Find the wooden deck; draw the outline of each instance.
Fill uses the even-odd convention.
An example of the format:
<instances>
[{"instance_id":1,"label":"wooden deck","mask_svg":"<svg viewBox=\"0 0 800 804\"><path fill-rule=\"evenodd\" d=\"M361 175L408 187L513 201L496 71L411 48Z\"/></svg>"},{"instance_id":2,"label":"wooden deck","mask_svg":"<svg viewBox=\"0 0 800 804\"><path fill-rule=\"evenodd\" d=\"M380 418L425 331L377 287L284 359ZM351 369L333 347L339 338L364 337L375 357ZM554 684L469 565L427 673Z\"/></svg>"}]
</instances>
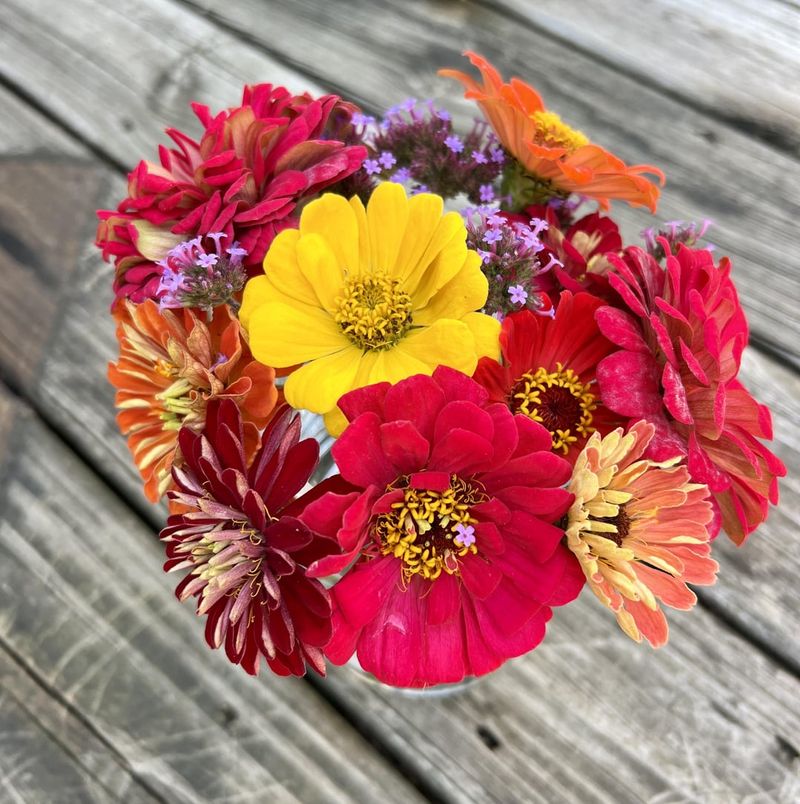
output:
<instances>
[{"instance_id":1,"label":"wooden deck","mask_svg":"<svg viewBox=\"0 0 800 804\"><path fill-rule=\"evenodd\" d=\"M800 801L800 598L797 563L800 552L800 314L800 92L800 5L794 0L572 0L373 1L365 0L5 0L0 6L0 711L0 800L11 802L521 802L784 803ZM715 220L711 240L734 258L737 281L751 321L753 345L744 359L743 380L774 410L778 452L789 468L780 507L743 549L719 541L720 579L691 614L671 614L672 639L660 653L629 642L589 596L557 612L543 646L457 698L424 701L382 691L337 668L326 681L251 679L207 647L191 607L176 603L155 534L163 512L146 504L124 442L116 430L105 366L116 350L109 308L111 271L93 249L94 211L123 197L126 170L154 149L166 124L192 129L190 99L220 107L235 103L244 82L272 81L300 89L337 91L375 111L406 97L443 97L462 120L473 112L434 68L458 64L466 46L536 83L552 107L629 161L658 163L669 178L658 217ZM616 207L630 239L649 222L645 214Z\"/></svg>"}]
</instances>

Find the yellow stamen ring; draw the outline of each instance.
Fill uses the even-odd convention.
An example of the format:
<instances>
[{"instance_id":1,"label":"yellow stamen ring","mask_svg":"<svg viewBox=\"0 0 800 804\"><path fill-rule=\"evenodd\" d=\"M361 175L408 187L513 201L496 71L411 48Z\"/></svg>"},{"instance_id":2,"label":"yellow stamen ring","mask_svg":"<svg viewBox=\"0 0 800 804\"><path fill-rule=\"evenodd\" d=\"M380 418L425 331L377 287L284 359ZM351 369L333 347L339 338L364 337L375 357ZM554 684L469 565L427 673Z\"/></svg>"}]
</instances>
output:
<instances>
[{"instance_id":1,"label":"yellow stamen ring","mask_svg":"<svg viewBox=\"0 0 800 804\"><path fill-rule=\"evenodd\" d=\"M596 397L590 391L590 384L583 384L572 369L565 369L561 363L556 363L557 370L552 372L540 367L535 371L523 374L516 382L511 394L511 406L513 410L541 423L551 432L553 450L561 450L566 456L571 445L577 442L579 438L588 438L596 429L592 426L593 412L597 407Z\"/></svg>"}]
</instances>

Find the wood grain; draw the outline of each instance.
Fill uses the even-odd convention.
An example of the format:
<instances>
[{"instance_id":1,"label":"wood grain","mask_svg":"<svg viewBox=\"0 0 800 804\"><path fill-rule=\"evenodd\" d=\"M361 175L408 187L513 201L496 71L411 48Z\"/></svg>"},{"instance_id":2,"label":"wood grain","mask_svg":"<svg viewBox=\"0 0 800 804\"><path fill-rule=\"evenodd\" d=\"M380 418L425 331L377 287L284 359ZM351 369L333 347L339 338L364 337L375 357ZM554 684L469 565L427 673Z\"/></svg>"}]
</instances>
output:
<instances>
[{"instance_id":1,"label":"wood grain","mask_svg":"<svg viewBox=\"0 0 800 804\"><path fill-rule=\"evenodd\" d=\"M0 649L0 796L5 801L63 802L90 801L124 801L133 804L150 804L164 800L155 796L139 783L120 759L78 716L39 685L7 652L4 644Z\"/></svg>"},{"instance_id":2,"label":"wood grain","mask_svg":"<svg viewBox=\"0 0 800 804\"><path fill-rule=\"evenodd\" d=\"M568 4L554 0L492 0L492 5L515 14L517 18L572 49L578 49L652 85L747 132L800 156L800 94L797 90L797 78L800 73L800 51L797 34L800 30L800 9L794 4L773 0L759 3L757 12L750 0L611 0L607 2L576 0Z\"/></svg>"},{"instance_id":3,"label":"wood grain","mask_svg":"<svg viewBox=\"0 0 800 804\"><path fill-rule=\"evenodd\" d=\"M0 10L0 42L9 56L1 68L7 79L21 86L73 130L117 162L132 165L141 157L153 157L166 124L193 129L188 101L201 98L215 108L237 101L242 83L268 79L298 89L332 88L375 108L384 108L408 95L445 97L461 122L474 111L458 97L457 85L435 76L438 66L464 64L459 52L468 46L482 51L507 73L521 74L539 86L546 100L570 121L631 162L652 162L664 168L670 180L659 211L659 220L712 218L717 224L711 237L721 252L734 255L739 285L757 336L799 363L800 319L794 313L800 293L800 265L794 245L800 208L794 188L800 181L798 161L741 133L581 52L565 50L564 44L499 12L476 4L411 0L401 7L383 4L378 17L369 0L347 0L334 4L311 0L258 0L148 1L135 7L85 0L54 6L46 0L8 0ZM647 214L618 207L629 239L653 222ZM239 32L233 36L187 8L188 4ZM738 56L742 70L748 69L748 54Z\"/></svg>"},{"instance_id":4,"label":"wood grain","mask_svg":"<svg viewBox=\"0 0 800 804\"><path fill-rule=\"evenodd\" d=\"M0 540L4 556L0 568L0 640L52 696L79 715L106 751L122 759L133 778L164 801L374 801L378 795L393 801L419 800L413 789L386 765L328 705L301 680L252 679L204 644L201 624L188 606L179 605L173 596L173 579L159 571L164 552L150 530L21 404L14 404L13 433L0 465ZM71 750L81 751L79 739L63 729L61 736ZM120 774L105 781L123 798L125 793Z\"/></svg>"}]
</instances>

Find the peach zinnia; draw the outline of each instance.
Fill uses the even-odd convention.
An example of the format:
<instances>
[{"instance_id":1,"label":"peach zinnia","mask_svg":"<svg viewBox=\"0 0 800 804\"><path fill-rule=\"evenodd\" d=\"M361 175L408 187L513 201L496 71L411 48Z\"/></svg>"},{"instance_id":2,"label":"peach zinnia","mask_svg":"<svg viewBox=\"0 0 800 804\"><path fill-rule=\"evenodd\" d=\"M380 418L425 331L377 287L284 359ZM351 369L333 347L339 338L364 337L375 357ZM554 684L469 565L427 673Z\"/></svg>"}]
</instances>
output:
<instances>
[{"instance_id":1,"label":"peach zinnia","mask_svg":"<svg viewBox=\"0 0 800 804\"><path fill-rule=\"evenodd\" d=\"M635 206L645 205L654 213L659 195L658 186L640 174L651 173L664 182L663 172L650 165L628 166L620 159L589 140L584 134L565 124L557 114L547 109L540 95L529 85L517 78L512 78L510 83L504 83L500 74L486 59L467 50L466 55L481 74L482 84L463 72L450 69L440 70L438 74L459 80L465 87L465 97L476 101L505 148L518 162L524 173L512 177L507 168L506 181L520 207L530 203L540 203L551 197L577 193L596 199L603 208L608 208L610 199L622 199Z\"/></svg>"},{"instance_id":2,"label":"peach zinnia","mask_svg":"<svg viewBox=\"0 0 800 804\"><path fill-rule=\"evenodd\" d=\"M668 625L660 604L683 610L692 609L697 599L686 583L706 585L714 583L718 565L711 559L708 526L713 517L707 486L690 482L688 470L676 458L660 463L641 458L656 431L652 424L639 420L625 433L619 428L604 438L595 432L578 458L568 488L576 497L567 517L567 544L580 561L592 592L615 613L621 629L638 643L645 637L654 648L664 645L668 637Z\"/></svg>"},{"instance_id":3,"label":"peach zinnia","mask_svg":"<svg viewBox=\"0 0 800 804\"><path fill-rule=\"evenodd\" d=\"M227 307L218 307L206 324L190 310L159 312L158 304L149 300L138 306L128 301L117 305L115 315L120 352L118 362L109 364L109 379L116 389L117 420L145 484L145 496L156 503L170 487L170 472L177 452L178 432L183 424L198 432L204 426L206 405L211 398L231 398L241 407L245 423L245 439L250 452L258 445L258 431L268 420L278 400L274 370L253 360L248 347L241 337L239 324Z\"/></svg>"}]
</instances>

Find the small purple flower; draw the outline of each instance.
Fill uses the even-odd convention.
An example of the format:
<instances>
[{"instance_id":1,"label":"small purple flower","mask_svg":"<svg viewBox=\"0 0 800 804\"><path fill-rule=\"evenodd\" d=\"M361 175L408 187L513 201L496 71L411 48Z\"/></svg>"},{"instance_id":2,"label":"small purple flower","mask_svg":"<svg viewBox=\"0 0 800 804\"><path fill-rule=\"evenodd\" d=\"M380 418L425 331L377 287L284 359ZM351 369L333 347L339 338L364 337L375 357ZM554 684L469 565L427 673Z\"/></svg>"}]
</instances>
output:
<instances>
[{"instance_id":1,"label":"small purple flower","mask_svg":"<svg viewBox=\"0 0 800 804\"><path fill-rule=\"evenodd\" d=\"M547 230L549 225L546 220L538 218L532 218L529 223L532 230L533 235L538 238L542 232Z\"/></svg>"},{"instance_id":2,"label":"small purple flower","mask_svg":"<svg viewBox=\"0 0 800 804\"><path fill-rule=\"evenodd\" d=\"M421 184L411 189L411 195L415 195L429 192L428 186L424 184Z\"/></svg>"},{"instance_id":3,"label":"small purple flower","mask_svg":"<svg viewBox=\"0 0 800 804\"><path fill-rule=\"evenodd\" d=\"M477 249L477 252L481 258L483 264L489 263L494 256L493 252L487 251L481 249Z\"/></svg>"},{"instance_id":4,"label":"small purple flower","mask_svg":"<svg viewBox=\"0 0 800 804\"><path fill-rule=\"evenodd\" d=\"M474 162L478 164L487 164L488 160L485 154L481 151L473 150L471 155Z\"/></svg>"},{"instance_id":5,"label":"small purple flower","mask_svg":"<svg viewBox=\"0 0 800 804\"><path fill-rule=\"evenodd\" d=\"M375 123L375 118L372 116L366 115L360 112L357 112L352 115L351 121L353 125L360 126L366 126Z\"/></svg>"},{"instance_id":6,"label":"small purple flower","mask_svg":"<svg viewBox=\"0 0 800 804\"><path fill-rule=\"evenodd\" d=\"M383 151L378 159L378 160L384 169L389 169L394 166L397 162L397 160L393 154L388 151Z\"/></svg>"},{"instance_id":7,"label":"small purple flower","mask_svg":"<svg viewBox=\"0 0 800 804\"><path fill-rule=\"evenodd\" d=\"M416 98L406 98L400 105L400 109L410 112L415 108L418 102Z\"/></svg>"},{"instance_id":8,"label":"small purple flower","mask_svg":"<svg viewBox=\"0 0 800 804\"><path fill-rule=\"evenodd\" d=\"M402 167L397 170L392 176L392 181L399 183L408 183L411 179L411 173L408 167Z\"/></svg>"},{"instance_id":9,"label":"small purple flower","mask_svg":"<svg viewBox=\"0 0 800 804\"><path fill-rule=\"evenodd\" d=\"M527 291L521 285L517 284L509 287L508 292L511 300L513 304L523 305L527 302L528 295Z\"/></svg>"},{"instance_id":10,"label":"small purple flower","mask_svg":"<svg viewBox=\"0 0 800 804\"><path fill-rule=\"evenodd\" d=\"M494 228L503 226L507 223L506 219L495 211L494 211L487 215L486 220L487 225Z\"/></svg>"},{"instance_id":11,"label":"small purple flower","mask_svg":"<svg viewBox=\"0 0 800 804\"><path fill-rule=\"evenodd\" d=\"M459 523L454 529L456 534L457 534L454 540L456 544L465 547L471 546L476 540L474 527L471 525L466 525Z\"/></svg>"},{"instance_id":12,"label":"small purple flower","mask_svg":"<svg viewBox=\"0 0 800 804\"><path fill-rule=\"evenodd\" d=\"M492 161L499 164L505 162L505 155L503 149L500 147L495 147L491 149L490 154Z\"/></svg>"},{"instance_id":13,"label":"small purple flower","mask_svg":"<svg viewBox=\"0 0 800 804\"><path fill-rule=\"evenodd\" d=\"M202 253L197 256L196 260L196 264L205 268L213 268L219 260L218 254L212 253Z\"/></svg>"},{"instance_id":14,"label":"small purple flower","mask_svg":"<svg viewBox=\"0 0 800 804\"><path fill-rule=\"evenodd\" d=\"M464 149L464 145L461 139L456 135L451 135L444 139L444 143L452 153L461 153Z\"/></svg>"},{"instance_id":15,"label":"small purple flower","mask_svg":"<svg viewBox=\"0 0 800 804\"><path fill-rule=\"evenodd\" d=\"M207 240L213 241L215 250L206 249L203 244L203 238L199 236L179 244L170 250L165 258L157 263L162 269L158 290L159 309L188 307L206 310L209 314L216 307L226 303L238 310L235 294L242 290L247 278L241 259L249 253L234 242L226 250L222 243L228 236L221 232L206 234Z\"/></svg>"},{"instance_id":16,"label":"small purple flower","mask_svg":"<svg viewBox=\"0 0 800 804\"><path fill-rule=\"evenodd\" d=\"M367 173L369 175L377 174L382 172L382 168L376 159L368 159L364 161L363 166L364 169Z\"/></svg>"},{"instance_id":17,"label":"small purple flower","mask_svg":"<svg viewBox=\"0 0 800 804\"><path fill-rule=\"evenodd\" d=\"M484 242L492 244L497 242L503 238L503 231L499 228L489 228L486 232L483 238Z\"/></svg>"},{"instance_id":18,"label":"small purple flower","mask_svg":"<svg viewBox=\"0 0 800 804\"><path fill-rule=\"evenodd\" d=\"M491 314L493 318L497 320L501 323L505 320L505 316L502 311L498 310Z\"/></svg>"},{"instance_id":19,"label":"small purple flower","mask_svg":"<svg viewBox=\"0 0 800 804\"><path fill-rule=\"evenodd\" d=\"M479 190L480 196L480 200L484 202L489 202L493 201L495 197L495 193L493 188L491 184L485 184L480 186Z\"/></svg>"}]
</instances>

